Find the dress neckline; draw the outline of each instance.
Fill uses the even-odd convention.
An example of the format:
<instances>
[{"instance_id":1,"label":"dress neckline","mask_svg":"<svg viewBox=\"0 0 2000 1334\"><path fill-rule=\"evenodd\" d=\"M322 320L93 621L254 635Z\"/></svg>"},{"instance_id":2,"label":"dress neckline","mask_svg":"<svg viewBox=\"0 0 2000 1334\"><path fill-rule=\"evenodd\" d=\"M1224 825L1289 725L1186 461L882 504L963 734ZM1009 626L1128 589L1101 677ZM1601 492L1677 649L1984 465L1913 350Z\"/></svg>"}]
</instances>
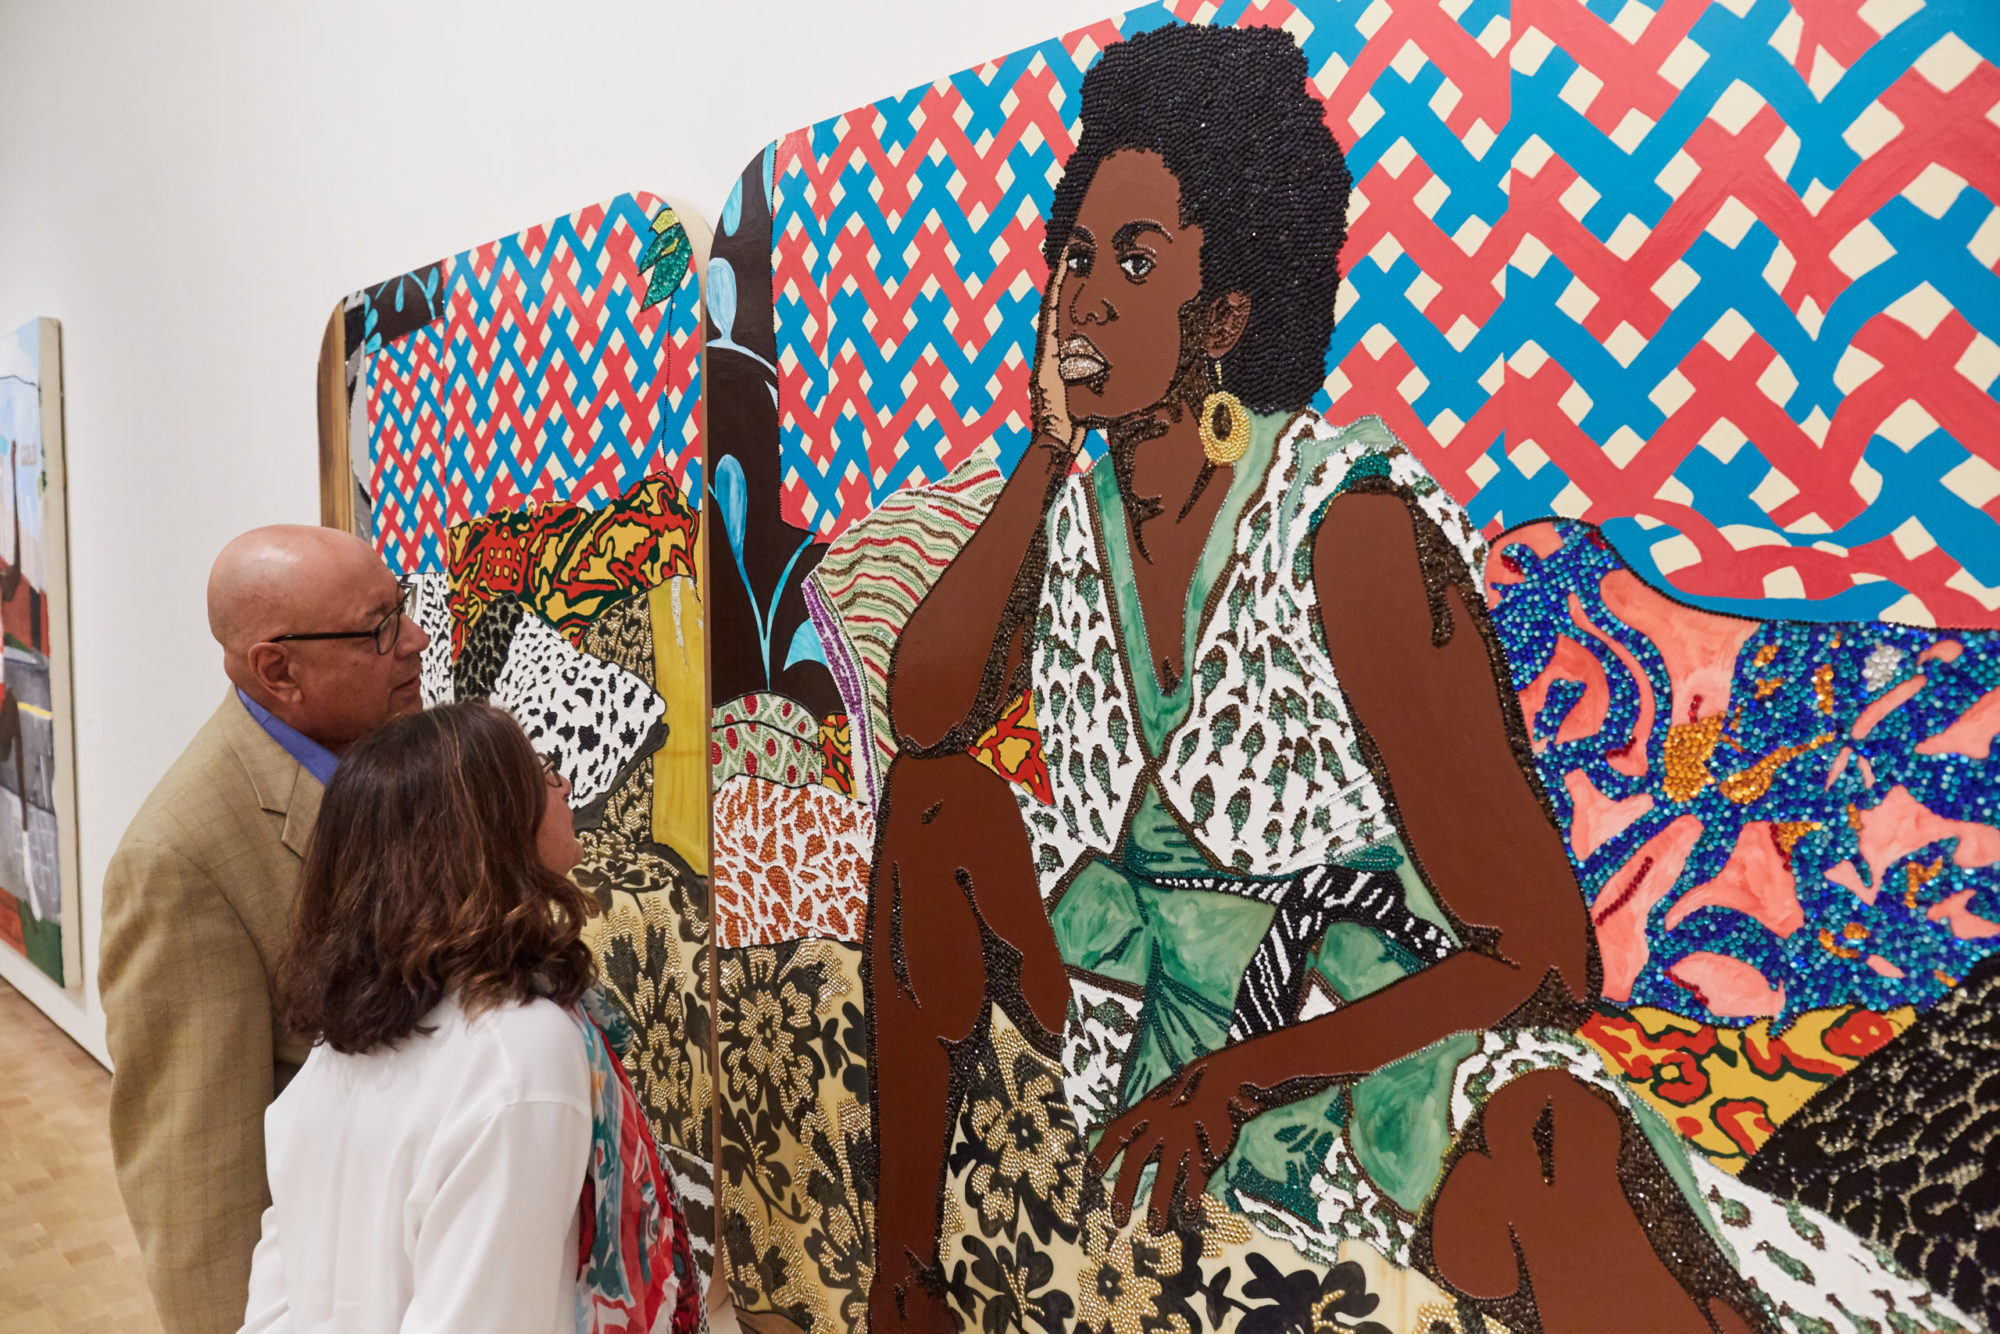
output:
<instances>
[{"instance_id":1,"label":"dress neckline","mask_svg":"<svg viewBox=\"0 0 2000 1334\"><path fill-rule=\"evenodd\" d=\"M1214 611L1210 598L1235 555L1237 527L1251 498L1261 489L1275 455L1275 445L1295 413L1250 414L1251 441L1244 455L1231 467L1227 493L1206 537L1188 588L1183 624L1182 667L1178 688L1167 692L1159 681L1137 587L1135 563L1125 509L1119 497L1114 469L1102 458L1092 468L1086 483L1111 585L1115 640L1120 646L1139 720L1142 743L1149 758L1159 758L1168 738L1187 717L1192 704L1196 649Z\"/></svg>"}]
</instances>

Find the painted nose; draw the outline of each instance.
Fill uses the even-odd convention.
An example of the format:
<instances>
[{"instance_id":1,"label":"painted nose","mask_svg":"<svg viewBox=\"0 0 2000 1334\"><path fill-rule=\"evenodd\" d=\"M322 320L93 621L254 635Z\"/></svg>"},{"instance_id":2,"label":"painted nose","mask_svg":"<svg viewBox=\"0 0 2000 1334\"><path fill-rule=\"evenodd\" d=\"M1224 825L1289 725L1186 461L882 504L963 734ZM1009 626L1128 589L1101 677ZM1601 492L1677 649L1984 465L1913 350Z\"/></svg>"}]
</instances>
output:
<instances>
[{"instance_id":1,"label":"painted nose","mask_svg":"<svg viewBox=\"0 0 2000 1334\"><path fill-rule=\"evenodd\" d=\"M1117 318L1117 311L1108 300L1090 295L1090 282L1086 280L1077 283L1070 299L1070 317L1073 325L1080 327L1086 324L1104 325Z\"/></svg>"}]
</instances>

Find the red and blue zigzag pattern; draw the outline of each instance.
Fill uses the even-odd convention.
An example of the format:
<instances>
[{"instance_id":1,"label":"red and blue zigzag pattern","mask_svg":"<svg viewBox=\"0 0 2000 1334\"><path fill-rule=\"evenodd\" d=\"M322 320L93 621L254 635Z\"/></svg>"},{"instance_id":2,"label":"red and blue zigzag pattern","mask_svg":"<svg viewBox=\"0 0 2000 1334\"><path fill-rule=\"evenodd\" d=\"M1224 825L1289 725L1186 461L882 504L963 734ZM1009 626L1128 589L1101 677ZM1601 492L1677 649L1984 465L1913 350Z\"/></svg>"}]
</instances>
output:
<instances>
[{"instance_id":1,"label":"red and blue zigzag pattern","mask_svg":"<svg viewBox=\"0 0 2000 1334\"><path fill-rule=\"evenodd\" d=\"M1356 177L1341 315L1318 408L1337 420L1379 414L1489 531L1547 514L1598 521L1640 573L1698 602L1754 615L2000 627L2000 210L2000 18L1971 0L1530 0L1320 0L1175 4L1143 8L812 127L778 144L773 258L787 518L829 538L901 485L941 475L987 439L1011 462L1025 444L1043 216L1073 139L1081 75L1108 42L1172 20L1284 26L1300 43Z\"/></svg>"},{"instance_id":2,"label":"red and blue zigzag pattern","mask_svg":"<svg viewBox=\"0 0 2000 1334\"><path fill-rule=\"evenodd\" d=\"M366 400L377 546L398 573L438 572L447 568L446 528L493 511L549 502L601 506L652 473L670 473L689 496L698 497L700 482L700 301L692 269L671 301L644 308L647 282L636 273L636 260L651 239L650 221L665 205L654 196L630 193L460 254L443 264L444 315L368 357Z\"/></svg>"}]
</instances>

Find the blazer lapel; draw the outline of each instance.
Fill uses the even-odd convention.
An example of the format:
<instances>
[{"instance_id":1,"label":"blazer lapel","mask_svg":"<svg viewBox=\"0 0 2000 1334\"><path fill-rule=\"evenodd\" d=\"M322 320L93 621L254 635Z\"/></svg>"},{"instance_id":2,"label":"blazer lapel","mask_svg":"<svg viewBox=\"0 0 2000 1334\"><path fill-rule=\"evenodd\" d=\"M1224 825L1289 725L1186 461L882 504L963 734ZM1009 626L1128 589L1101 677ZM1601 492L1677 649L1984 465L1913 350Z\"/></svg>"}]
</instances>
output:
<instances>
[{"instance_id":1,"label":"blazer lapel","mask_svg":"<svg viewBox=\"0 0 2000 1334\"><path fill-rule=\"evenodd\" d=\"M324 790L321 784L296 761L296 779L286 814L287 818L280 841L303 860L314 829Z\"/></svg>"},{"instance_id":2,"label":"blazer lapel","mask_svg":"<svg viewBox=\"0 0 2000 1334\"><path fill-rule=\"evenodd\" d=\"M232 686L221 713L227 740L243 767L263 810L286 816L280 841L297 856L304 857L324 793L320 783L249 715Z\"/></svg>"}]
</instances>

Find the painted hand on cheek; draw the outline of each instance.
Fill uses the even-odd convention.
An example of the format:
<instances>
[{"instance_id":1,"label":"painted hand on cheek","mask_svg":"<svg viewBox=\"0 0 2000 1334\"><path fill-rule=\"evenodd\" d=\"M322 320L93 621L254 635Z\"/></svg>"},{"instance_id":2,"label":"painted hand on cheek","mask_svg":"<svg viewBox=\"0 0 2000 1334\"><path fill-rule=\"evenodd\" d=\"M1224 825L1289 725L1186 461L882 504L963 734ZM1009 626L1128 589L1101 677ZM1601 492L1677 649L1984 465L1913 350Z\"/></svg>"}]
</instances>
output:
<instances>
[{"instance_id":1,"label":"painted hand on cheek","mask_svg":"<svg viewBox=\"0 0 2000 1334\"><path fill-rule=\"evenodd\" d=\"M1051 271L1045 290L1039 318L1035 376L1030 388L1036 438L1061 443L1073 451L1080 442L1083 433L1070 414L1067 387L1062 373L1063 349L1059 329L1062 294L1068 270L1069 253L1066 249L1062 259Z\"/></svg>"}]
</instances>

